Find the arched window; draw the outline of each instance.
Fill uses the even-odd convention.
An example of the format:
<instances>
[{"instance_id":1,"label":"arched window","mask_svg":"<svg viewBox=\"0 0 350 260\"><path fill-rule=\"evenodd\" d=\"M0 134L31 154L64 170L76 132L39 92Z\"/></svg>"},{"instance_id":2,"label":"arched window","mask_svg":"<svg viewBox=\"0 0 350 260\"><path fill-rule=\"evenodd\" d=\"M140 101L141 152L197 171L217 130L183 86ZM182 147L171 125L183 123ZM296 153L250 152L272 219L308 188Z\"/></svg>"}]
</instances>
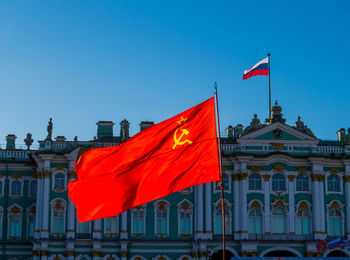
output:
<instances>
[{"instance_id":1,"label":"arched window","mask_svg":"<svg viewBox=\"0 0 350 260\"><path fill-rule=\"evenodd\" d=\"M21 238L21 234L22 218L22 210L18 207L13 205L9 211L9 226L8 237L13 240L16 240Z\"/></svg>"},{"instance_id":2,"label":"arched window","mask_svg":"<svg viewBox=\"0 0 350 260\"><path fill-rule=\"evenodd\" d=\"M192 234L192 221L193 207L191 203L189 201L185 200L178 204L178 231L179 235L188 235Z\"/></svg>"},{"instance_id":3,"label":"arched window","mask_svg":"<svg viewBox=\"0 0 350 260\"><path fill-rule=\"evenodd\" d=\"M34 237L35 223L35 215L36 211L34 206L30 208L29 208L27 212L28 215L27 220L27 236L28 238L32 238Z\"/></svg>"},{"instance_id":4,"label":"arched window","mask_svg":"<svg viewBox=\"0 0 350 260\"><path fill-rule=\"evenodd\" d=\"M260 204L256 201L254 201L251 206L251 208L249 212L249 219L248 223L249 223L248 229L248 233L251 234L262 234L262 216Z\"/></svg>"},{"instance_id":5,"label":"arched window","mask_svg":"<svg viewBox=\"0 0 350 260\"><path fill-rule=\"evenodd\" d=\"M329 175L327 178L327 183L328 191L334 192L338 192L341 191L340 186L340 180L339 176L335 175Z\"/></svg>"},{"instance_id":6,"label":"arched window","mask_svg":"<svg viewBox=\"0 0 350 260\"><path fill-rule=\"evenodd\" d=\"M30 182L30 196L35 197L37 194L37 180L32 180L34 181Z\"/></svg>"},{"instance_id":7,"label":"arched window","mask_svg":"<svg viewBox=\"0 0 350 260\"><path fill-rule=\"evenodd\" d=\"M11 195L14 196L19 196L21 195L22 187L22 182L18 180L14 180L13 182L12 180L11 187Z\"/></svg>"},{"instance_id":8,"label":"arched window","mask_svg":"<svg viewBox=\"0 0 350 260\"><path fill-rule=\"evenodd\" d=\"M301 174L296 177L296 191L308 191L309 189L309 183L307 175L303 174Z\"/></svg>"},{"instance_id":9,"label":"arched window","mask_svg":"<svg viewBox=\"0 0 350 260\"><path fill-rule=\"evenodd\" d=\"M140 206L136 207L131 210L132 226L132 232L130 232L134 235L144 235L145 233L145 219L146 207L144 206Z\"/></svg>"},{"instance_id":10,"label":"arched window","mask_svg":"<svg viewBox=\"0 0 350 260\"><path fill-rule=\"evenodd\" d=\"M169 218L169 212L170 204L166 201L162 200L160 201L159 201L154 204L155 210L155 234L165 236L163 235L168 235L169 231L169 222L168 224Z\"/></svg>"},{"instance_id":11,"label":"arched window","mask_svg":"<svg viewBox=\"0 0 350 260\"><path fill-rule=\"evenodd\" d=\"M272 233L275 234L285 234L286 232L286 216L284 208L278 207L276 208L274 208L272 214Z\"/></svg>"},{"instance_id":12,"label":"arched window","mask_svg":"<svg viewBox=\"0 0 350 260\"><path fill-rule=\"evenodd\" d=\"M57 173L56 175L55 173L54 184L54 188L57 189L65 189L65 175L62 173Z\"/></svg>"},{"instance_id":13,"label":"arched window","mask_svg":"<svg viewBox=\"0 0 350 260\"><path fill-rule=\"evenodd\" d=\"M221 200L220 200L215 207L214 216L214 234L222 234L222 211ZM224 206L225 208L225 232L226 234L230 234L231 232L231 223L230 218L231 220L230 204L229 206L225 200Z\"/></svg>"},{"instance_id":14,"label":"arched window","mask_svg":"<svg viewBox=\"0 0 350 260\"><path fill-rule=\"evenodd\" d=\"M259 174L255 173L249 176L249 190L261 190L262 187L261 182L261 176Z\"/></svg>"},{"instance_id":15,"label":"arched window","mask_svg":"<svg viewBox=\"0 0 350 260\"><path fill-rule=\"evenodd\" d=\"M54 234L63 234L65 231L65 208L63 205L63 204L62 200L57 199L54 204L52 208L52 217L51 228L52 226L51 233Z\"/></svg>"},{"instance_id":16,"label":"arched window","mask_svg":"<svg viewBox=\"0 0 350 260\"><path fill-rule=\"evenodd\" d=\"M310 211L307 203L305 202L301 202L298 209L296 216L296 234L299 235L307 235L311 233L310 226L311 228L310 221Z\"/></svg>"},{"instance_id":17,"label":"arched window","mask_svg":"<svg viewBox=\"0 0 350 260\"><path fill-rule=\"evenodd\" d=\"M330 236L341 236L343 232L342 229L342 215L341 213L339 204L337 202L333 202L330 206L329 210L328 211L328 217L327 234Z\"/></svg>"},{"instance_id":18,"label":"arched window","mask_svg":"<svg viewBox=\"0 0 350 260\"><path fill-rule=\"evenodd\" d=\"M279 173L272 175L272 190L275 191L285 191L286 189L286 187L285 176Z\"/></svg>"}]
</instances>

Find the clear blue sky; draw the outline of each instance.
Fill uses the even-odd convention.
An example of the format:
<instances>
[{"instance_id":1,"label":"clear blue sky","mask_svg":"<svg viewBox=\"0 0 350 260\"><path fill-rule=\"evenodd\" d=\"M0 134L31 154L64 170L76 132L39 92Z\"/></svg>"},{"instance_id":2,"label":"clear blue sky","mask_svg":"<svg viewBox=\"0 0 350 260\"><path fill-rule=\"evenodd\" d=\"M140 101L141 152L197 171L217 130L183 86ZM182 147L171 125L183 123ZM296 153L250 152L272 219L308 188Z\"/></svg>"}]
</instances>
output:
<instances>
[{"instance_id":1,"label":"clear blue sky","mask_svg":"<svg viewBox=\"0 0 350 260\"><path fill-rule=\"evenodd\" d=\"M32 132L35 141L45 139L47 122L52 116L54 125L53 136L64 135L71 140L76 134L80 140L91 140L96 134L96 121L101 120L111 120L118 124L114 127L115 134L119 136L119 122L125 118L131 122L131 134L135 134L139 128L138 124L142 120L162 121L210 97L213 93L213 85L216 80L219 87L220 115L222 130L230 124L248 124L255 112L262 121L268 116L268 78L261 76L242 81L243 72L265 57L267 52L271 52L272 98L279 101L288 124L294 125L298 114L320 139L336 139L336 130L350 127L349 101L350 97L350 36L349 1L183 1L67 1L22 1L2 0L0 4L0 86L1 93L0 143L5 143L5 136L11 132L18 136L17 143L23 143L26 132Z\"/></svg>"}]
</instances>

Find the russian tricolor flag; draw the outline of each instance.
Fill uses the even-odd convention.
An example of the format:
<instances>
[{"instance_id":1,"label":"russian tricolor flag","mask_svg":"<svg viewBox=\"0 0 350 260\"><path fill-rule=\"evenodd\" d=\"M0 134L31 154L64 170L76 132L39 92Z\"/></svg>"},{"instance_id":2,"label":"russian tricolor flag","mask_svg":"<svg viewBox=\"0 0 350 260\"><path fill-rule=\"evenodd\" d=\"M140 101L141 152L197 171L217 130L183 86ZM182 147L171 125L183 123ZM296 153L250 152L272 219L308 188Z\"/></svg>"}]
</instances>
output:
<instances>
[{"instance_id":1,"label":"russian tricolor flag","mask_svg":"<svg viewBox=\"0 0 350 260\"><path fill-rule=\"evenodd\" d=\"M254 76L261 75L269 75L269 57L267 57L253 66L251 69L247 70L244 71L243 80L247 79Z\"/></svg>"}]
</instances>

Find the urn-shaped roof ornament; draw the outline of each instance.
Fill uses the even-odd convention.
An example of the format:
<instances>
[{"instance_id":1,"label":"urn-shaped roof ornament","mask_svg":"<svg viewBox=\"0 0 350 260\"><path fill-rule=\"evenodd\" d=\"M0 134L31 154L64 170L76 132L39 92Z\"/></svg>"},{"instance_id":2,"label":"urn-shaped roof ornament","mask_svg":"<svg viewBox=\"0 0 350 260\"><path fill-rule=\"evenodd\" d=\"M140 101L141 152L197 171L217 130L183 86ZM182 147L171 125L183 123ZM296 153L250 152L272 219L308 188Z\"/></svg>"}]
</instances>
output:
<instances>
[{"instance_id":1,"label":"urn-shaped roof ornament","mask_svg":"<svg viewBox=\"0 0 350 260\"><path fill-rule=\"evenodd\" d=\"M30 150L30 146L31 146L34 140L32 139L32 135L31 133L27 133L27 135L25 139L24 140L26 147L27 145L27 150Z\"/></svg>"},{"instance_id":2,"label":"urn-shaped roof ornament","mask_svg":"<svg viewBox=\"0 0 350 260\"><path fill-rule=\"evenodd\" d=\"M272 113L272 116L271 123L282 122L280 123L285 123L285 121L287 120L283 119L282 108L283 107L279 106L277 101L276 99L275 104L271 109Z\"/></svg>"}]
</instances>

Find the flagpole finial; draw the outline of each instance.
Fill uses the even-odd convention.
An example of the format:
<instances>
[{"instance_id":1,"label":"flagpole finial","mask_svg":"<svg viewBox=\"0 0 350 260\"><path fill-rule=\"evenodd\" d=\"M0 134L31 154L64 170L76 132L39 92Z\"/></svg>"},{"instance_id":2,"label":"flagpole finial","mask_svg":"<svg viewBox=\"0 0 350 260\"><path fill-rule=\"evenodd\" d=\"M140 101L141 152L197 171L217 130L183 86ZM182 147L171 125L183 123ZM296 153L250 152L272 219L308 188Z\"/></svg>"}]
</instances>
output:
<instances>
[{"instance_id":1,"label":"flagpole finial","mask_svg":"<svg viewBox=\"0 0 350 260\"><path fill-rule=\"evenodd\" d=\"M269 54L268 52L267 56L271 56L270 52Z\"/></svg>"},{"instance_id":2,"label":"flagpole finial","mask_svg":"<svg viewBox=\"0 0 350 260\"><path fill-rule=\"evenodd\" d=\"M214 85L214 89L217 90L217 82L215 80Z\"/></svg>"}]
</instances>

